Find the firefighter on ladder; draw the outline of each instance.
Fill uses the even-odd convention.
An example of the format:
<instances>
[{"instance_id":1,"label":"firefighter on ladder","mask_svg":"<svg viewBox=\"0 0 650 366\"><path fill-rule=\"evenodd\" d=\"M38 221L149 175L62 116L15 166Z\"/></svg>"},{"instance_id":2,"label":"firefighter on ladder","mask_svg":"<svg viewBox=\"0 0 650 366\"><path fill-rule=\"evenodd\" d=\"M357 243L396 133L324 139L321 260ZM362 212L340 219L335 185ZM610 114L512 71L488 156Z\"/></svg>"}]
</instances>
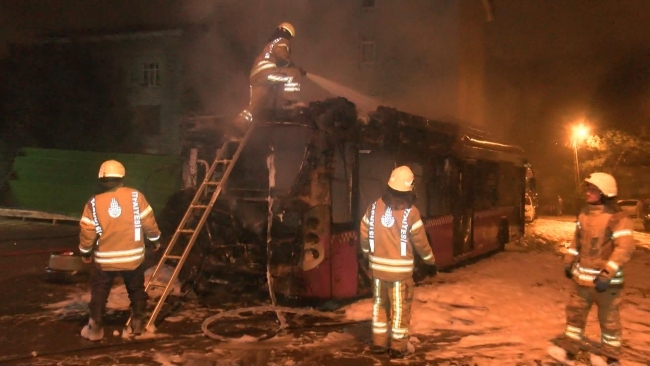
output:
<instances>
[{"instance_id":1,"label":"firefighter on ladder","mask_svg":"<svg viewBox=\"0 0 650 366\"><path fill-rule=\"evenodd\" d=\"M598 317L600 325L603 354L607 355L607 364L611 366L620 365L618 359L621 348L621 326L619 308L621 301L621 291L624 281L623 267L631 258L635 249L633 238L633 223L616 203L617 184L613 176L600 172L592 174L585 179L586 185L585 197L587 205L583 207L578 216L574 238L565 257L565 277L575 280L575 287L571 294L566 310L567 322L563 338L570 343L583 341L586 322L591 306L595 303L598 308ZM561 349L558 354L561 361L570 361L575 358L575 353L569 349Z\"/></svg>"},{"instance_id":2,"label":"firefighter on ladder","mask_svg":"<svg viewBox=\"0 0 650 366\"><path fill-rule=\"evenodd\" d=\"M295 37L295 29L290 23L284 22L276 28L265 46L254 62L249 76L250 84L250 96L248 108L242 111L237 119L237 127L244 132L255 116L264 108L275 108L277 102L283 102L282 108L297 101L297 95L300 90L300 76L306 75L305 71L293 64L290 57L291 51L290 41Z\"/></svg>"},{"instance_id":3,"label":"firefighter on ladder","mask_svg":"<svg viewBox=\"0 0 650 366\"><path fill-rule=\"evenodd\" d=\"M414 249L422 258L424 263L435 266L435 259L418 210L413 204L415 197L413 190L414 175L408 166L401 166L392 171L385 194L369 206L360 224L360 243L364 256L368 257L373 283L373 305L372 322L373 344L370 351L379 354L388 351L392 358L401 358L407 353L409 334L409 327L414 288L413 274L414 264Z\"/></svg>"},{"instance_id":4,"label":"firefighter on ladder","mask_svg":"<svg viewBox=\"0 0 650 366\"><path fill-rule=\"evenodd\" d=\"M81 331L81 336L97 342L103 338L103 325L102 318L114 279L119 274L123 278L131 304L132 315L131 330L134 335L143 333L143 317L146 309L147 295L144 286L144 277L145 237L152 242L154 251L159 249L160 233L151 207L142 193L135 189L124 186L125 168L119 161L109 160L100 165L99 178L104 191L92 197L86 204L80 222L80 241L79 248L84 262L88 263L95 262L91 282L91 297L89 305L90 318L88 323Z\"/></svg>"}]
</instances>

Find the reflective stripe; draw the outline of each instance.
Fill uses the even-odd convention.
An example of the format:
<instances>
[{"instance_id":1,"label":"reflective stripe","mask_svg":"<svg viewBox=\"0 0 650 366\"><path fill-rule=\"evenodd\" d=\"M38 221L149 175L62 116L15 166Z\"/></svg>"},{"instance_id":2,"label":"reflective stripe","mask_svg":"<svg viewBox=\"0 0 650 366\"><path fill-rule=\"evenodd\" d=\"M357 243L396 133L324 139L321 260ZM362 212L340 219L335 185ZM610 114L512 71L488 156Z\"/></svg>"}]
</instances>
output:
<instances>
[{"instance_id":1,"label":"reflective stripe","mask_svg":"<svg viewBox=\"0 0 650 366\"><path fill-rule=\"evenodd\" d=\"M401 285L400 287L401 281L396 281L394 284L394 310L393 325L398 326L402 323L402 308Z\"/></svg>"},{"instance_id":2,"label":"reflective stripe","mask_svg":"<svg viewBox=\"0 0 650 366\"><path fill-rule=\"evenodd\" d=\"M152 241L156 241L160 239L160 235L158 235L154 237L148 237L148 240Z\"/></svg>"},{"instance_id":3,"label":"reflective stripe","mask_svg":"<svg viewBox=\"0 0 650 366\"><path fill-rule=\"evenodd\" d=\"M143 254L139 254L141 255L137 255L128 257L105 258L101 258L95 257L95 262L98 263L127 263L137 261L145 257L144 256Z\"/></svg>"},{"instance_id":4,"label":"reflective stripe","mask_svg":"<svg viewBox=\"0 0 650 366\"><path fill-rule=\"evenodd\" d=\"M612 261L608 261L606 265L612 269L614 273L615 272L618 271L619 267L619 266L616 262Z\"/></svg>"},{"instance_id":5,"label":"reflective stripe","mask_svg":"<svg viewBox=\"0 0 650 366\"><path fill-rule=\"evenodd\" d=\"M408 228L408 216L411 212L411 208L409 208L404 210L404 213L402 222L402 226L400 232L400 240L401 250L400 252L401 256L406 256L407 252L407 246L408 240L407 236Z\"/></svg>"},{"instance_id":6,"label":"reflective stripe","mask_svg":"<svg viewBox=\"0 0 650 366\"><path fill-rule=\"evenodd\" d=\"M153 211L151 206L150 206L144 210L140 213L140 218L142 219L149 215Z\"/></svg>"},{"instance_id":7,"label":"reflective stripe","mask_svg":"<svg viewBox=\"0 0 650 366\"><path fill-rule=\"evenodd\" d=\"M576 250L571 248L567 250L568 253L575 256L579 255L579 252Z\"/></svg>"},{"instance_id":8,"label":"reflective stripe","mask_svg":"<svg viewBox=\"0 0 650 366\"><path fill-rule=\"evenodd\" d=\"M575 326L567 325L565 329L565 335L573 339L580 340L582 339L583 329Z\"/></svg>"},{"instance_id":9,"label":"reflective stripe","mask_svg":"<svg viewBox=\"0 0 650 366\"><path fill-rule=\"evenodd\" d=\"M284 86L284 91L287 92L299 92L300 90L300 83L294 82L286 82Z\"/></svg>"},{"instance_id":10,"label":"reflective stripe","mask_svg":"<svg viewBox=\"0 0 650 366\"><path fill-rule=\"evenodd\" d=\"M91 207L95 229L96 233L101 236L102 234L102 229L99 223L97 215L96 203L96 199L94 196L91 200Z\"/></svg>"},{"instance_id":11,"label":"reflective stripe","mask_svg":"<svg viewBox=\"0 0 650 366\"><path fill-rule=\"evenodd\" d=\"M81 218L80 223L85 224L92 225L94 228L95 224L95 223L90 219L84 216L84 217Z\"/></svg>"},{"instance_id":12,"label":"reflective stripe","mask_svg":"<svg viewBox=\"0 0 650 366\"><path fill-rule=\"evenodd\" d=\"M610 280L610 284L621 284L625 281L624 280L623 278L612 278L614 279Z\"/></svg>"},{"instance_id":13,"label":"reflective stripe","mask_svg":"<svg viewBox=\"0 0 650 366\"><path fill-rule=\"evenodd\" d=\"M368 218L364 215L363 220L362 218L363 222L365 222L367 224L369 224L369 222Z\"/></svg>"},{"instance_id":14,"label":"reflective stripe","mask_svg":"<svg viewBox=\"0 0 650 366\"><path fill-rule=\"evenodd\" d=\"M375 333L375 328L380 329L384 329L384 334L387 330L387 326L386 322L378 322L380 311L384 311L382 306L381 293L381 281L375 277L374 282L373 307L372 311L373 329L373 333Z\"/></svg>"},{"instance_id":15,"label":"reflective stripe","mask_svg":"<svg viewBox=\"0 0 650 366\"><path fill-rule=\"evenodd\" d=\"M412 232L417 229L423 226L423 224L422 220L418 220L417 222L412 225L410 232Z\"/></svg>"},{"instance_id":16,"label":"reflective stripe","mask_svg":"<svg viewBox=\"0 0 650 366\"><path fill-rule=\"evenodd\" d=\"M403 266L412 266L415 260L411 259L392 259L379 257L372 255L369 258L371 262L377 263L380 264L392 265Z\"/></svg>"},{"instance_id":17,"label":"reflective stripe","mask_svg":"<svg viewBox=\"0 0 650 366\"><path fill-rule=\"evenodd\" d=\"M387 333L387 328L381 328L375 327L373 326L372 332L376 334L383 334Z\"/></svg>"},{"instance_id":18,"label":"reflective stripe","mask_svg":"<svg viewBox=\"0 0 650 366\"><path fill-rule=\"evenodd\" d=\"M368 253L369 251L369 249L362 248L362 250L364 253Z\"/></svg>"},{"instance_id":19,"label":"reflective stripe","mask_svg":"<svg viewBox=\"0 0 650 366\"><path fill-rule=\"evenodd\" d=\"M268 61L261 61L256 68L253 69L249 77L252 77L258 73L266 69L275 68L277 68L277 65Z\"/></svg>"},{"instance_id":20,"label":"reflective stripe","mask_svg":"<svg viewBox=\"0 0 650 366\"><path fill-rule=\"evenodd\" d=\"M240 113L240 116L245 119L249 123L253 121L253 116L251 112L245 109L245 110Z\"/></svg>"},{"instance_id":21,"label":"reflective stripe","mask_svg":"<svg viewBox=\"0 0 650 366\"><path fill-rule=\"evenodd\" d=\"M79 246L79 249L81 253L88 253L92 251L93 249L92 247L88 248L85 248L81 246Z\"/></svg>"},{"instance_id":22,"label":"reflective stripe","mask_svg":"<svg viewBox=\"0 0 650 366\"><path fill-rule=\"evenodd\" d=\"M403 339L407 337L408 335L408 328L392 328L391 330L393 339Z\"/></svg>"},{"instance_id":23,"label":"reflective stripe","mask_svg":"<svg viewBox=\"0 0 650 366\"><path fill-rule=\"evenodd\" d=\"M133 221L134 227L134 241L139 242L141 239L141 214L139 205L138 200L138 192L133 190L132 195ZM144 214L148 209L152 209L149 207L143 211Z\"/></svg>"},{"instance_id":24,"label":"reflective stripe","mask_svg":"<svg viewBox=\"0 0 650 366\"><path fill-rule=\"evenodd\" d=\"M370 263L370 268L373 269L382 271L386 272L399 273L405 273L412 272L413 268L411 267L398 267L388 266L372 263Z\"/></svg>"},{"instance_id":25,"label":"reflective stripe","mask_svg":"<svg viewBox=\"0 0 650 366\"><path fill-rule=\"evenodd\" d=\"M614 335L610 335L602 332L601 337L601 341L606 344L613 347L621 347L621 340L620 336Z\"/></svg>"},{"instance_id":26,"label":"reflective stripe","mask_svg":"<svg viewBox=\"0 0 650 366\"><path fill-rule=\"evenodd\" d=\"M145 251L143 247L132 249L128 250L108 251L97 251L95 254L96 257L113 257L130 256L136 254L143 254Z\"/></svg>"},{"instance_id":27,"label":"reflective stripe","mask_svg":"<svg viewBox=\"0 0 650 366\"><path fill-rule=\"evenodd\" d=\"M369 221L369 239L370 251L374 253L374 244L375 246L374 237L374 222L376 206L376 201L372 204L371 209Z\"/></svg>"},{"instance_id":28,"label":"reflective stripe","mask_svg":"<svg viewBox=\"0 0 650 366\"><path fill-rule=\"evenodd\" d=\"M272 82L278 82L287 83L292 81L293 79L292 77L288 76L271 74L267 76L267 80L271 81Z\"/></svg>"},{"instance_id":29,"label":"reflective stripe","mask_svg":"<svg viewBox=\"0 0 650 366\"><path fill-rule=\"evenodd\" d=\"M617 231L612 234L612 238L615 239L624 236L632 236L633 234L631 230L620 230L618 231Z\"/></svg>"},{"instance_id":30,"label":"reflective stripe","mask_svg":"<svg viewBox=\"0 0 650 366\"><path fill-rule=\"evenodd\" d=\"M601 271L597 269L582 267L578 265L576 268L581 272L583 273L592 274L600 274Z\"/></svg>"},{"instance_id":31,"label":"reflective stripe","mask_svg":"<svg viewBox=\"0 0 650 366\"><path fill-rule=\"evenodd\" d=\"M422 260L426 261L432 259L434 255L432 254L434 253L431 253L426 256L422 258L424 259Z\"/></svg>"}]
</instances>

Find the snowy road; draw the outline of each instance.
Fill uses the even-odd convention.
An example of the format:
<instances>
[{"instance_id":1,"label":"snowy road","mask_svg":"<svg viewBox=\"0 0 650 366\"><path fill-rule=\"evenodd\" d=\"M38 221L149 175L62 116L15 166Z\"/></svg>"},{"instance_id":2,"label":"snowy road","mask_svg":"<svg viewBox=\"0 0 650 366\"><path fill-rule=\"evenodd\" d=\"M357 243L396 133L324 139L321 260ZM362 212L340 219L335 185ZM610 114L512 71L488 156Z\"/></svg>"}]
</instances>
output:
<instances>
[{"instance_id":1,"label":"snowy road","mask_svg":"<svg viewBox=\"0 0 650 366\"><path fill-rule=\"evenodd\" d=\"M509 245L506 251L447 273L442 273L416 288L411 329L415 353L404 360L391 360L385 356L375 356L369 353L371 300L365 299L344 308L346 318L359 323L327 328L306 328L275 339L275 344L268 347L253 343L244 350L203 337L200 333L200 322L209 316L218 313L219 309L189 303L160 327L156 342L138 347L113 348L65 355L54 355L28 361L22 364L56 364L75 365L98 364L197 365L393 365L556 365L545 353L550 340L562 332L565 322L565 306L572 283L563 276L561 252L573 233L574 223L547 219L540 219L528 227L526 237L520 245ZM624 347L623 366L649 365L650 357L650 278L647 274L650 263L650 252L638 249L626 269L627 279L622 308ZM57 327L62 319L85 319L87 294L82 287L69 288L68 300L44 304L41 314L34 314L40 324ZM116 289L108 307L124 309L127 303L124 290ZM598 323L592 310L586 334L593 339L599 339ZM650 235L637 234L638 246L650 248ZM105 341L107 345L122 342L117 330L114 336Z\"/></svg>"}]
</instances>

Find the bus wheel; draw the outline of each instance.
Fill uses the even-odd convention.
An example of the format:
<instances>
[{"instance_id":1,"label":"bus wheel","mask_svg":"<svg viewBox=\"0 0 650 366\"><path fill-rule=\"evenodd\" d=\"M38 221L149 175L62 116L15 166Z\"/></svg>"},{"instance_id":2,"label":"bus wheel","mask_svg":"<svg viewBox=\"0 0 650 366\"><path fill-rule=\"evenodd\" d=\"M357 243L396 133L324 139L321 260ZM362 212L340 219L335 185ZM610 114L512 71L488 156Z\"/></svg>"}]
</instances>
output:
<instances>
[{"instance_id":1,"label":"bus wheel","mask_svg":"<svg viewBox=\"0 0 650 366\"><path fill-rule=\"evenodd\" d=\"M508 222L504 220L502 220L499 226L499 229L497 237L498 244L498 248L501 252L505 250L505 245L509 242L510 238L509 227Z\"/></svg>"}]
</instances>

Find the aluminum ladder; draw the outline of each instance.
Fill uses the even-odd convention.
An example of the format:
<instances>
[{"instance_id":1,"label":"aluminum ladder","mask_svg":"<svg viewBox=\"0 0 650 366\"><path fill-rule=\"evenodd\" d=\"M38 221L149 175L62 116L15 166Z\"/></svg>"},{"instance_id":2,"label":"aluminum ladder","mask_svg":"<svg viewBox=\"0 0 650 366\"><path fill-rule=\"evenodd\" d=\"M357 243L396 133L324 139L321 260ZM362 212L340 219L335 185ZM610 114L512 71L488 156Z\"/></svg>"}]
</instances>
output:
<instances>
[{"instance_id":1,"label":"aluminum ladder","mask_svg":"<svg viewBox=\"0 0 650 366\"><path fill-rule=\"evenodd\" d=\"M218 151L214 160L207 171L205 177L196 192L190 204L146 286L145 291L155 287L165 287L163 292L147 322L144 329L148 331L155 321L172 289L172 284L178 276L206 221L214 205L227 182L234 166L254 129L254 123L251 123L242 139L238 140L226 141ZM177 261L172 274L166 285L154 284L155 279L160 269L167 263ZM180 238L187 235L191 235L181 256L170 254ZM231 159L227 157L233 144L237 144L236 150ZM208 188L214 187L214 191L209 195ZM197 214L201 214L200 219L196 221ZM131 317L125 325L130 326Z\"/></svg>"}]
</instances>

